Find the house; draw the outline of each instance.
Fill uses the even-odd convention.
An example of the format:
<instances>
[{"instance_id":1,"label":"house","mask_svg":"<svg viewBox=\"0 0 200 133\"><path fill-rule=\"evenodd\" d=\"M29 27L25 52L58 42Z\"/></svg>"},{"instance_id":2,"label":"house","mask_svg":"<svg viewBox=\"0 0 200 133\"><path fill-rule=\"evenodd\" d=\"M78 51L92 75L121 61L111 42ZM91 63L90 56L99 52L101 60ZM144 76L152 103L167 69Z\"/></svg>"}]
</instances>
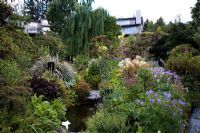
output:
<instances>
[{"instance_id":1,"label":"house","mask_svg":"<svg viewBox=\"0 0 200 133\"><path fill-rule=\"evenodd\" d=\"M26 25L25 26L25 30L24 31L30 35L44 34L48 32L49 30L50 32L50 25L49 25L47 20L43 19L41 20L39 21L41 22L31 22Z\"/></svg>"},{"instance_id":2,"label":"house","mask_svg":"<svg viewBox=\"0 0 200 133\"><path fill-rule=\"evenodd\" d=\"M35 35L43 33L42 32L41 24L37 22L32 22L28 23L26 26L25 24L25 28L24 31L30 35Z\"/></svg>"},{"instance_id":3,"label":"house","mask_svg":"<svg viewBox=\"0 0 200 133\"><path fill-rule=\"evenodd\" d=\"M133 35L139 33L143 31L143 18L141 17L141 13L138 9L138 11L136 11L136 15L135 17L123 18L118 18L116 21L117 24L121 26L121 30L122 34L127 35Z\"/></svg>"}]
</instances>

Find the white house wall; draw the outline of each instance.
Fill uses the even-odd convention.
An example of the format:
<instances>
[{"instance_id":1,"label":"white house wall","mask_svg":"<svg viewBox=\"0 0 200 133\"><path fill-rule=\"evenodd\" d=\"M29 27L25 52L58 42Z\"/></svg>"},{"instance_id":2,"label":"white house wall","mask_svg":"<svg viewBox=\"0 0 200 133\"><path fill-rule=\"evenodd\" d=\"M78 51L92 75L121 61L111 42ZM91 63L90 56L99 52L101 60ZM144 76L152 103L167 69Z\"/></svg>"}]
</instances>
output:
<instances>
[{"instance_id":1,"label":"white house wall","mask_svg":"<svg viewBox=\"0 0 200 133\"><path fill-rule=\"evenodd\" d=\"M121 26L124 25L131 25L136 23L135 20L118 20L116 23Z\"/></svg>"},{"instance_id":2,"label":"white house wall","mask_svg":"<svg viewBox=\"0 0 200 133\"><path fill-rule=\"evenodd\" d=\"M131 34L136 34L142 32L142 27L141 26L138 26L134 27L122 27L121 30L122 34L130 35Z\"/></svg>"}]
</instances>

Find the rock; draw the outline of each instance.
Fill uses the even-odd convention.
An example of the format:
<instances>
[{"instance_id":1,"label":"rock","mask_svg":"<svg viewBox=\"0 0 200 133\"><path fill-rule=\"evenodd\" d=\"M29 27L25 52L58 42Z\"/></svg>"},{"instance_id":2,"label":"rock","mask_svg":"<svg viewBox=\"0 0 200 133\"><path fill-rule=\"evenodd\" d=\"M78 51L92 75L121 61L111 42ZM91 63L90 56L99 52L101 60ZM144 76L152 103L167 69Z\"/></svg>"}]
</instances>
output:
<instances>
[{"instance_id":1,"label":"rock","mask_svg":"<svg viewBox=\"0 0 200 133\"><path fill-rule=\"evenodd\" d=\"M196 108L193 112L190 118L189 125L189 133L199 133L200 131L200 108Z\"/></svg>"},{"instance_id":2,"label":"rock","mask_svg":"<svg viewBox=\"0 0 200 133\"><path fill-rule=\"evenodd\" d=\"M98 90L94 90L90 91L90 93L88 97L86 98L89 100L96 100L101 98L100 93Z\"/></svg>"}]
</instances>

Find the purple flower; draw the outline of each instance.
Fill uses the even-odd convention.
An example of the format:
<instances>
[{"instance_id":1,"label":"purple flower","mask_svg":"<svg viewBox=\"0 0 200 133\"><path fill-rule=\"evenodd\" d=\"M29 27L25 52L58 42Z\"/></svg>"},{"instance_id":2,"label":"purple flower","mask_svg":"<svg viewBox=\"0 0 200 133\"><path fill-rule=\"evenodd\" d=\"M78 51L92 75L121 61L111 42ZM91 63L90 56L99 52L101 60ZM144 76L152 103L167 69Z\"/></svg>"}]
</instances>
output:
<instances>
[{"instance_id":1,"label":"purple flower","mask_svg":"<svg viewBox=\"0 0 200 133\"><path fill-rule=\"evenodd\" d=\"M161 99L157 99L157 102L160 103L161 103Z\"/></svg>"},{"instance_id":2,"label":"purple flower","mask_svg":"<svg viewBox=\"0 0 200 133\"><path fill-rule=\"evenodd\" d=\"M150 90L146 92L146 96L147 94L148 96L152 94L153 92L153 90Z\"/></svg>"},{"instance_id":3,"label":"purple flower","mask_svg":"<svg viewBox=\"0 0 200 133\"><path fill-rule=\"evenodd\" d=\"M146 96L147 94L148 96L152 94L153 92L153 90L150 90L146 92Z\"/></svg>"},{"instance_id":4,"label":"purple flower","mask_svg":"<svg viewBox=\"0 0 200 133\"><path fill-rule=\"evenodd\" d=\"M153 95L156 97L158 97L158 94L156 93Z\"/></svg>"},{"instance_id":5,"label":"purple flower","mask_svg":"<svg viewBox=\"0 0 200 133\"><path fill-rule=\"evenodd\" d=\"M152 103L154 103L156 101L153 99L148 100Z\"/></svg>"},{"instance_id":6,"label":"purple flower","mask_svg":"<svg viewBox=\"0 0 200 133\"><path fill-rule=\"evenodd\" d=\"M199 123L195 125L197 129L200 129L200 123Z\"/></svg>"},{"instance_id":7,"label":"purple flower","mask_svg":"<svg viewBox=\"0 0 200 133\"><path fill-rule=\"evenodd\" d=\"M180 114L181 112L182 114L183 110L179 108L178 110Z\"/></svg>"},{"instance_id":8,"label":"purple flower","mask_svg":"<svg viewBox=\"0 0 200 133\"><path fill-rule=\"evenodd\" d=\"M170 98L171 100L171 93L164 92L164 97L169 100Z\"/></svg>"},{"instance_id":9,"label":"purple flower","mask_svg":"<svg viewBox=\"0 0 200 133\"><path fill-rule=\"evenodd\" d=\"M180 105L185 106L186 104L183 100L179 99L178 102Z\"/></svg>"},{"instance_id":10,"label":"purple flower","mask_svg":"<svg viewBox=\"0 0 200 133\"><path fill-rule=\"evenodd\" d=\"M172 100L172 106L175 106L177 102L177 100Z\"/></svg>"}]
</instances>

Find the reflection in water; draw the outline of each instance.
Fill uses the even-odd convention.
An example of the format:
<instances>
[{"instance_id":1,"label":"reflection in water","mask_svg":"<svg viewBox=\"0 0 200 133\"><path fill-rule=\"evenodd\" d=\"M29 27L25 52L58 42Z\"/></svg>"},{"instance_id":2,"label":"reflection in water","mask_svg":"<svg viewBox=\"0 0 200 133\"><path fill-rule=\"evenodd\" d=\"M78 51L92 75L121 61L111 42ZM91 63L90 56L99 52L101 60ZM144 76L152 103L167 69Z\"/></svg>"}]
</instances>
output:
<instances>
[{"instance_id":1,"label":"reflection in water","mask_svg":"<svg viewBox=\"0 0 200 133\"><path fill-rule=\"evenodd\" d=\"M84 104L75 106L71 108L67 111L67 120L68 120L72 123L69 126L69 132L77 132L84 131L86 128L85 121L86 123L87 118L94 114L97 108L96 107L94 104L91 104L87 103L89 104Z\"/></svg>"}]
</instances>

